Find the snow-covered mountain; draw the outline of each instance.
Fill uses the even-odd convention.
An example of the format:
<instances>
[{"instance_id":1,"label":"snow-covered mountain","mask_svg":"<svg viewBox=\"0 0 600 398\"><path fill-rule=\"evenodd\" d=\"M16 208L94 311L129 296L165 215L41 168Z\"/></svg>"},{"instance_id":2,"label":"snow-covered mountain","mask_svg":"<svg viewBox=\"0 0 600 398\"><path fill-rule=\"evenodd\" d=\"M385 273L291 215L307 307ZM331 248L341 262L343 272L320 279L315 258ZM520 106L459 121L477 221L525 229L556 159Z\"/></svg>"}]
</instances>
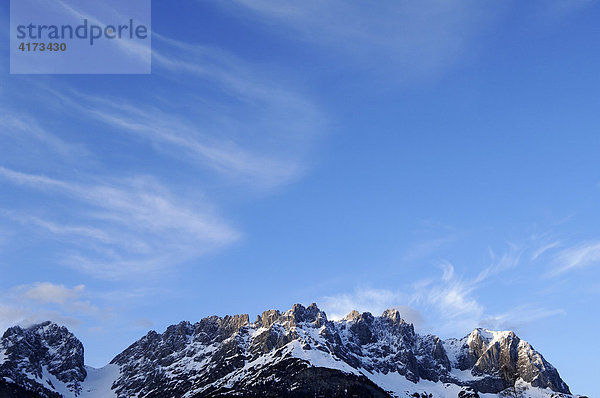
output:
<instances>
[{"instance_id":1,"label":"snow-covered mountain","mask_svg":"<svg viewBox=\"0 0 600 398\"><path fill-rule=\"evenodd\" d=\"M266 311L253 322L245 315L206 318L196 323L183 322L169 327L162 335L152 331L118 355L105 367L96 369L84 366L82 344L66 328L47 322L27 328L14 327L7 330L0 341L0 398L57 397L112 397L183 398L229 396L266 397L454 397L461 398L515 396L542 398L573 397L556 369L528 344L511 332L499 332L477 329L462 339L441 340L437 336L416 334L413 325L405 322L396 310L387 310L379 317L354 311L340 321L331 321L313 304L307 307L298 304L284 313L274 310Z\"/></svg>"}]
</instances>

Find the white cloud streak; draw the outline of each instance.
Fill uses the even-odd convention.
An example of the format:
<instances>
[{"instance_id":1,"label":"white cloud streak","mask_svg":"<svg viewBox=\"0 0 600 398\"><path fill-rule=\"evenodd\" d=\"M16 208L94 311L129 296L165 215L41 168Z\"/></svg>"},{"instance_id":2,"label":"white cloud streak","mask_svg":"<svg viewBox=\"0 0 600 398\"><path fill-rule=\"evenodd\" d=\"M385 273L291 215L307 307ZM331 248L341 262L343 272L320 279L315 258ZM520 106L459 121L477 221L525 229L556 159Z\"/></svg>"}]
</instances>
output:
<instances>
[{"instance_id":1,"label":"white cloud streak","mask_svg":"<svg viewBox=\"0 0 600 398\"><path fill-rule=\"evenodd\" d=\"M88 111L90 115L116 128L131 132L156 144L160 147L166 145L174 149L173 153L186 158L193 162L201 161L218 172L268 186L273 186L290 178L298 173L298 165L279 159L258 155L242 148L234 142L220 142L209 136L204 135L190 122L176 116L168 114L156 109L117 105L113 103L104 102L104 108L99 101L95 101Z\"/></svg>"},{"instance_id":2,"label":"white cloud streak","mask_svg":"<svg viewBox=\"0 0 600 398\"><path fill-rule=\"evenodd\" d=\"M14 112L9 113L4 112L0 112L0 136L9 136L10 140L18 141L24 134L28 138L43 145L57 154L68 157L82 157L90 154L82 145L77 145L66 142L42 128L30 115L24 116Z\"/></svg>"},{"instance_id":3,"label":"white cloud streak","mask_svg":"<svg viewBox=\"0 0 600 398\"><path fill-rule=\"evenodd\" d=\"M561 246L563 244L559 241L555 241L544 245L540 247L533 252L531 256L531 260L534 261L541 257L542 256L549 251L556 248Z\"/></svg>"},{"instance_id":4,"label":"white cloud streak","mask_svg":"<svg viewBox=\"0 0 600 398\"><path fill-rule=\"evenodd\" d=\"M455 271L452 264L446 262L441 264L443 272L441 278L421 281L414 284L409 304L418 308L433 309L433 313L439 320L438 331L443 334L447 333L451 334L462 333L474 327L482 316L484 312L484 308L472 294L477 288L477 282L471 281L465 281L455 275Z\"/></svg>"},{"instance_id":5,"label":"white cloud streak","mask_svg":"<svg viewBox=\"0 0 600 398\"><path fill-rule=\"evenodd\" d=\"M347 2L335 0L326 2L311 0L301 2L257 0L236 0L235 5L218 3L235 14L246 15L248 11L256 18L279 30L286 29L291 36L324 46L336 53L351 57L353 65L361 65L386 74L389 81L409 80L417 76L437 74L454 65L466 51L467 44L499 11L502 7L486 5L479 2L446 2L438 0L419 2L382 1L375 7L370 7L364 2Z\"/></svg>"},{"instance_id":6,"label":"white cloud streak","mask_svg":"<svg viewBox=\"0 0 600 398\"><path fill-rule=\"evenodd\" d=\"M113 42L120 51L131 57L135 57L144 62L151 59L151 54L152 48L150 44L142 43L131 40L114 40ZM108 24L97 18L97 8L94 16L84 10L74 7L73 2L68 2L64 0L55 0L54 4L61 9L65 11L79 22L85 19L89 20L92 24L104 27ZM116 13L114 9L110 5L107 7L102 7L103 11L108 12L112 12L112 17L118 18L116 21L125 22L134 15L130 15L126 16ZM107 16L101 16L102 20ZM78 5L82 5L80 2Z\"/></svg>"},{"instance_id":7,"label":"white cloud streak","mask_svg":"<svg viewBox=\"0 0 600 398\"><path fill-rule=\"evenodd\" d=\"M40 95L50 94L46 102L73 109L74 125L100 121L114 134L128 133L149 145L150 149L192 166L183 175L207 170L257 190L274 188L288 182L302 174L307 167L306 154L321 130L323 120L317 108L302 95L279 84L283 80L260 67L256 68L231 54L199 45L181 42L158 35L161 48L156 52L157 74L187 88L196 84L217 88L217 95L199 99L193 87L188 95L179 92L183 106L169 107L168 102L149 94L140 104L128 99L81 92L42 84L35 85ZM240 233L221 219L216 210L195 190L184 198L155 178L133 172L130 178L103 177L102 156L90 171L78 164L76 177L53 178L30 171L32 164L17 157L0 166L0 182L36 192L27 202L43 201L44 206L22 205L0 210L0 217L29 228L36 236L61 241L55 247L63 264L102 278L113 279L152 274L232 243L239 239ZM45 130L27 114L20 115L0 113L0 137L10 131L18 132L28 148L35 142L41 142L39 158L46 159L43 173L62 175L73 170L56 168L61 159L88 160L90 153ZM51 152L60 156L56 159L46 156ZM157 157L150 152L143 155L151 159ZM199 181L188 181L191 187ZM67 212L63 202L70 203Z\"/></svg>"},{"instance_id":8,"label":"white cloud streak","mask_svg":"<svg viewBox=\"0 0 600 398\"><path fill-rule=\"evenodd\" d=\"M31 189L45 191L50 194L72 200L74 204L69 219L79 219L84 225L71 225L46 220L38 217L17 215L4 211L4 215L25 223L30 223L51 234L68 239L78 249L66 257L66 262L73 267L102 277L113 278L130 274L138 274L174 265L189 258L233 242L239 237L238 232L221 221L210 206L196 202L192 205L178 200L152 178L144 177L92 184L82 184L53 179L45 176L28 174L0 167L0 179ZM89 248L95 253L92 257Z\"/></svg>"},{"instance_id":9,"label":"white cloud streak","mask_svg":"<svg viewBox=\"0 0 600 398\"><path fill-rule=\"evenodd\" d=\"M513 244L509 243L509 250L502 253L502 255L498 256L491 250L489 251L491 260L491 265L482 270L475 279L474 283L476 284L484 281L492 276L502 272L516 267L520 262L522 254L524 250Z\"/></svg>"},{"instance_id":10,"label":"white cloud streak","mask_svg":"<svg viewBox=\"0 0 600 398\"><path fill-rule=\"evenodd\" d=\"M72 328L79 326L84 318L103 319L110 315L111 310L107 308L101 308L94 305L85 298L88 296L85 285L79 285L72 287L68 287L61 284L56 284L49 282L37 282L18 286L0 293L0 297L4 303L0 304L0 333L9 327L17 325L26 327L36 323L50 320Z\"/></svg>"},{"instance_id":11,"label":"white cloud streak","mask_svg":"<svg viewBox=\"0 0 600 398\"><path fill-rule=\"evenodd\" d=\"M275 73L268 73L264 64L258 68L226 52L197 44L183 42L154 34L160 44L153 52L155 73L185 86L185 92L197 84L207 84L216 89L218 94L210 99L191 94L186 99L178 98L186 106L168 107L161 101L153 106L152 97L147 97L143 104L117 97L89 95L80 91L47 89L49 93L57 97L66 105L76 109L79 116L86 116L111 127L111 131L124 132L134 135L160 153L195 166L204 166L218 173L257 188L272 188L288 182L301 175L306 170L307 154L324 129L325 119L316 106L302 94L280 82Z\"/></svg>"},{"instance_id":12,"label":"white cloud streak","mask_svg":"<svg viewBox=\"0 0 600 398\"><path fill-rule=\"evenodd\" d=\"M490 250L491 264L471 278L462 278L457 274L453 265L448 262L440 263L441 272L438 276L416 282L411 286L395 290L387 289L359 288L352 292L325 297L320 301L327 312L335 319L341 318L352 309L371 312L377 314L387 308L403 308L408 315L404 318L427 332L436 332L443 336L462 336L476 327L488 327L498 329L516 329L545 318L567 314L563 309L551 309L530 304L525 304L504 313L496 314L490 313L477 297L476 292L482 288L484 283L518 266L525 251L510 243L508 250L499 256Z\"/></svg>"},{"instance_id":13,"label":"white cloud streak","mask_svg":"<svg viewBox=\"0 0 600 398\"><path fill-rule=\"evenodd\" d=\"M600 265L600 242L589 242L564 249L560 251L555 255L554 260L555 267L550 271L549 276L557 276L578 269L589 267L595 265Z\"/></svg>"},{"instance_id":14,"label":"white cloud streak","mask_svg":"<svg viewBox=\"0 0 600 398\"><path fill-rule=\"evenodd\" d=\"M558 308L551 309L532 305L520 305L504 313L492 315L486 317L480 321L480 325L490 329L515 330L544 319L559 316L564 316L567 314L565 310Z\"/></svg>"}]
</instances>

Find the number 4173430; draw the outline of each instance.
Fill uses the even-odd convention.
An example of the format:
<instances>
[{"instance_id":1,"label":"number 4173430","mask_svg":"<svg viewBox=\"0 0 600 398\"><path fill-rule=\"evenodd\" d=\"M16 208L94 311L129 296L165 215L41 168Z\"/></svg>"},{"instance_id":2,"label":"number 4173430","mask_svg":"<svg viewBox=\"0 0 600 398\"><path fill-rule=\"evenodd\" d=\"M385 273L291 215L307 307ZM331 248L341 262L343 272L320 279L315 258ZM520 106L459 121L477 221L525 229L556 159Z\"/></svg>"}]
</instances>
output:
<instances>
[{"instance_id":1,"label":"number 4173430","mask_svg":"<svg viewBox=\"0 0 600 398\"><path fill-rule=\"evenodd\" d=\"M18 49L24 52L36 52L34 51L43 52L47 51L52 52L64 52L67 48L66 43L57 43L53 42L45 43L28 43L23 42L19 45Z\"/></svg>"}]
</instances>

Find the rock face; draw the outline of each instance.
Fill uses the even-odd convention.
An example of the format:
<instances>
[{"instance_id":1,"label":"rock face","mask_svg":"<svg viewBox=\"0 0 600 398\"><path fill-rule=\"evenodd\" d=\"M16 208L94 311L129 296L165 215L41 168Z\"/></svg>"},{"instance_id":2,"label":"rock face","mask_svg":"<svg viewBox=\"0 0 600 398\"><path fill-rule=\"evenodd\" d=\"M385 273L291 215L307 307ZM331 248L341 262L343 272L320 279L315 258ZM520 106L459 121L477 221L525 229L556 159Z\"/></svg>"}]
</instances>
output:
<instances>
[{"instance_id":1,"label":"rock face","mask_svg":"<svg viewBox=\"0 0 600 398\"><path fill-rule=\"evenodd\" d=\"M380 316L353 311L340 321L332 321L314 304L307 307L298 304L288 311L267 310L252 323L247 315L205 318L196 323L183 322L169 327L161 334L151 331L114 358L105 369L114 369L114 374L92 380L86 377L81 343L64 328L47 322L27 329L16 327L9 329L2 338L0 348L0 397L71 397L100 396L124 398L133 397L205 397L228 396L295 397L317 396L334 397L453 397L476 398L481 393L497 394L517 385L536 390L536 396L565 397L571 393L556 370L530 345L511 332L494 332L478 329L462 339L442 340L432 335L421 336L415 332L413 325L405 322L397 310L387 310Z\"/></svg>"},{"instance_id":2,"label":"rock face","mask_svg":"<svg viewBox=\"0 0 600 398\"><path fill-rule=\"evenodd\" d=\"M74 394L79 394L81 390L81 383L85 380L87 373L84 364L84 351L83 346L77 338L65 328L49 322L45 322L26 329L16 326L7 330L2 337L0 347L0 360L4 359L0 364L0 377L5 384L9 379L18 387L42 397L60 397L53 384L58 381L65 385L68 390Z\"/></svg>"},{"instance_id":3,"label":"rock face","mask_svg":"<svg viewBox=\"0 0 600 398\"><path fill-rule=\"evenodd\" d=\"M461 340L450 339L446 343L449 352L454 352L454 366L460 370L470 370L472 375L481 377L475 382L470 384L480 392L497 392L499 388L503 389L513 385L518 378L536 387L550 389L555 392L570 393L569 388L560 377L557 370L550 364L528 343L520 339L512 331L497 332L481 329L477 329Z\"/></svg>"}]
</instances>

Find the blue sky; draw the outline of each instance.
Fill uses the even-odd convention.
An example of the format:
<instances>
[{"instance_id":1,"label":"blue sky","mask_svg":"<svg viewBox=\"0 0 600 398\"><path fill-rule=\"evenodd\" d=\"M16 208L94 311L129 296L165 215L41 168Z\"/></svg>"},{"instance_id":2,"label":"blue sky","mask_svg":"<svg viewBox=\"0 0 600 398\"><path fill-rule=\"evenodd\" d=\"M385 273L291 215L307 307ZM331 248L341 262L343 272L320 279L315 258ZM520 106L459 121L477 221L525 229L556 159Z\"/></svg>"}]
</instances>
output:
<instances>
[{"instance_id":1,"label":"blue sky","mask_svg":"<svg viewBox=\"0 0 600 398\"><path fill-rule=\"evenodd\" d=\"M333 318L355 309L377 313L394 306L423 333L433 332L445 337L464 335L477 326L514 330L554 364L575 393L599 395L595 379L600 289L600 111L600 41L598 4L590 1L478 2L382 2L375 9L362 2L185 1L176 7L154 0L152 75L73 75L21 76L8 74L8 6L3 4L0 15L5 34L0 91L0 328L50 319L69 326L85 344L88 364L100 366L150 329L163 330L170 324L216 314L250 313L315 301Z\"/></svg>"}]
</instances>

